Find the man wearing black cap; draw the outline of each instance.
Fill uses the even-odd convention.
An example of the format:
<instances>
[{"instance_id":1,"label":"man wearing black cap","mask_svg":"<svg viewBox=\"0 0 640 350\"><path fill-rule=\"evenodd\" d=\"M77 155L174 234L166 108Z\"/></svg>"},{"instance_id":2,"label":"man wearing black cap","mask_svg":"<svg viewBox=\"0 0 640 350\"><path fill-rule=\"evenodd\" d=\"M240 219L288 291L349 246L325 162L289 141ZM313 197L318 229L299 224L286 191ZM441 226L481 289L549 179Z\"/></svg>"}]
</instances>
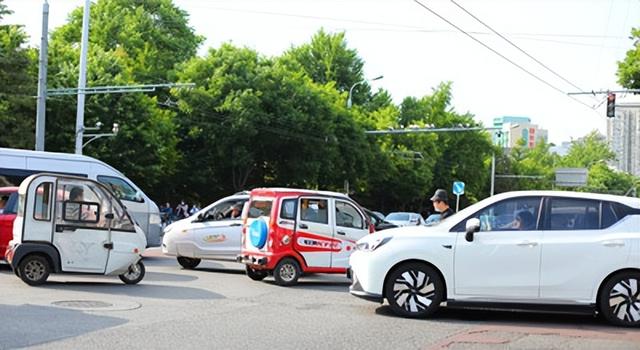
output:
<instances>
[{"instance_id":1,"label":"man wearing black cap","mask_svg":"<svg viewBox=\"0 0 640 350\"><path fill-rule=\"evenodd\" d=\"M442 220L454 214L454 211L449 207L448 202L448 196L447 192L443 189L437 189L433 196L429 199L433 202L434 209L441 214L441 220Z\"/></svg>"}]
</instances>

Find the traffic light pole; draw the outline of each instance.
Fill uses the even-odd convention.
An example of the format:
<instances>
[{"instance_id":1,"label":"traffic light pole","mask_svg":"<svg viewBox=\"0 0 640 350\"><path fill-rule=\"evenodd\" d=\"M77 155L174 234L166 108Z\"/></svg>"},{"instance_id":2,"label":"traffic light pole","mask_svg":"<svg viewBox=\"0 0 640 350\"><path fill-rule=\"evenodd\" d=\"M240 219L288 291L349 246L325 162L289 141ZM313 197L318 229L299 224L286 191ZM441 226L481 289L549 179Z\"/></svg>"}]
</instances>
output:
<instances>
[{"instance_id":1,"label":"traffic light pole","mask_svg":"<svg viewBox=\"0 0 640 350\"><path fill-rule=\"evenodd\" d=\"M627 89L625 90L609 90L605 91L601 90L600 91L582 92L571 92L567 95L592 95L594 96L598 94L607 94L606 104L607 102L606 111L606 116L609 118L615 118L615 107L616 93L624 94L625 93L631 93L636 94L640 93L640 89ZM594 107L594 109L600 106L604 101Z\"/></svg>"}]
</instances>

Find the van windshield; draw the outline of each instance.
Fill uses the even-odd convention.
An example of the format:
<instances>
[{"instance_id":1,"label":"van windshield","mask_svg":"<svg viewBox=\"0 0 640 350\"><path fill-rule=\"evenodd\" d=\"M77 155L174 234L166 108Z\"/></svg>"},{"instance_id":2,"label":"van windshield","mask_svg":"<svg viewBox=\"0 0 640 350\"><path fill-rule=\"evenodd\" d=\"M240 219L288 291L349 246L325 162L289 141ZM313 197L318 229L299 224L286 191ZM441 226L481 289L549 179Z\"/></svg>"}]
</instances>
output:
<instances>
[{"instance_id":1,"label":"van windshield","mask_svg":"<svg viewBox=\"0 0 640 350\"><path fill-rule=\"evenodd\" d=\"M248 218L270 217L272 205L273 200L252 200L249 209Z\"/></svg>"}]
</instances>

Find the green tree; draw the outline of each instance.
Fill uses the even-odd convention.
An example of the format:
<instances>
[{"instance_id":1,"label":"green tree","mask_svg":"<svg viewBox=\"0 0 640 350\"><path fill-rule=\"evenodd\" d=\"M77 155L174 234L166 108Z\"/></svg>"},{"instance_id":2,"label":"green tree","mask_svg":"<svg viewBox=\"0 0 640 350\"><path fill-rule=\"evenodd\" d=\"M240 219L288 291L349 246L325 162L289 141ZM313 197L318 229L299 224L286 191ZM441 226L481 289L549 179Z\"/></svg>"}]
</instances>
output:
<instances>
[{"instance_id":1,"label":"green tree","mask_svg":"<svg viewBox=\"0 0 640 350\"><path fill-rule=\"evenodd\" d=\"M194 34L192 29L188 26L186 13L174 6L170 0L131 1L117 0L100 0L91 6L91 13L87 73L87 86L100 86L160 83L172 78L175 65L194 55L202 38ZM120 131L116 137L98 140L84 147L85 154L102 159L120 170L156 198L166 198L172 191L165 184L171 182L179 156L176 147L177 141L173 120L175 112L159 105L168 95L168 91L163 94L149 95L140 93L87 95L85 109L85 125L92 125L99 121L109 126L115 122L120 123ZM82 19L82 9L78 8L71 13L68 23L53 31L50 42L49 87L72 87L77 85ZM57 98L51 98L47 105L47 150L72 152L74 147L76 104L76 96L64 96Z\"/></svg>"},{"instance_id":2,"label":"green tree","mask_svg":"<svg viewBox=\"0 0 640 350\"><path fill-rule=\"evenodd\" d=\"M571 147L567 155L562 160L562 165L568 167L580 167L589 168L599 162L607 162L615 159L615 155L607 142L605 137L600 134L596 131L592 131L584 137L572 143Z\"/></svg>"},{"instance_id":3,"label":"green tree","mask_svg":"<svg viewBox=\"0 0 640 350\"><path fill-rule=\"evenodd\" d=\"M475 201L488 191L488 158L492 149L487 133L465 132L463 133L429 133L376 136L375 141L378 147L370 149L377 168L370 173L368 190L375 207L385 210L406 209L417 210L430 206L428 199L436 188L449 188L453 181L460 180L467 184L466 194L465 198ZM432 124L437 127L479 126L471 114L458 114L450 107L451 95L450 84L442 84L431 93L421 98L409 97L404 99L399 107L388 107L366 114L361 122L369 128L382 129L404 127L422 127Z\"/></svg>"},{"instance_id":4,"label":"green tree","mask_svg":"<svg viewBox=\"0 0 640 350\"><path fill-rule=\"evenodd\" d=\"M178 176L185 181L189 196L212 199L229 192L259 186L292 186L310 188L339 188L345 178L358 184L357 177L366 174L363 170L367 163L359 150L367 147L363 131L355 122L344 105L343 97L336 91L334 83L316 84L301 70L292 70L286 59L268 59L252 50L225 44L217 49L211 49L205 58L195 58L181 67L180 80L196 82L196 88L188 91L177 91L176 96L181 100L179 119L179 149L190 157L183 157L179 168L186 172ZM198 174L186 174L195 168L199 169Z\"/></svg>"},{"instance_id":5,"label":"green tree","mask_svg":"<svg viewBox=\"0 0 640 350\"><path fill-rule=\"evenodd\" d=\"M36 95L36 81L32 69L33 64L37 56L33 50L26 48L27 35L21 26L2 24L2 18L12 12L0 1L0 82L0 128L6 131L0 139L0 147L9 147L30 149L34 147L35 115L35 100L31 97Z\"/></svg>"},{"instance_id":6,"label":"green tree","mask_svg":"<svg viewBox=\"0 0 640 350\"><path fill-rule=\"evenodd\" d=\"M310 43L290 48L283 56L284 61L293 71L301 69L315 82L322 85L334 82L336 91L347 94L353 85L364 80L363 70L365 62L359 56L356 50L348 47L344 32L332 34L320 29L312 38ZM354 105L359 105L371 103L369 110L390 104L391 100L389 95L384 89L377 92L374 100L368 83L364 81L352 90L352 101Z\"/></svg>"},{"instance_id":7,"label":"green tree","mask_svg":"<svg viewBox=\"0 0 640 350\"><path fill-rule=\"evenodd\" d=\"M618 77L618 82L623 86L630 89L640 89L640 28L632 28L631 37L634 41L633 48L628 51L624 60L618 62L618 69L617 73Z\"/></svg>"},{"instance_id":8,"label":"green tree","mask_svg":"<svg viewBox=\"0 0 640 350\"><path fill-rule=\"evenodd\" d=\"M143 83L163 83L174 76L174 66L195 56L198 46L205 40L202 36L196 35L188 23L188 13L175 6L171 0L100 0L91 6L90 34L89 45L99 47L106 52L114 52L130 70L133 81ZM55 35L57 39L69 44L80 45L83 13L83 8L77 8L70 14L68 23L55 31Z\"/></svg>"}]
</instances>

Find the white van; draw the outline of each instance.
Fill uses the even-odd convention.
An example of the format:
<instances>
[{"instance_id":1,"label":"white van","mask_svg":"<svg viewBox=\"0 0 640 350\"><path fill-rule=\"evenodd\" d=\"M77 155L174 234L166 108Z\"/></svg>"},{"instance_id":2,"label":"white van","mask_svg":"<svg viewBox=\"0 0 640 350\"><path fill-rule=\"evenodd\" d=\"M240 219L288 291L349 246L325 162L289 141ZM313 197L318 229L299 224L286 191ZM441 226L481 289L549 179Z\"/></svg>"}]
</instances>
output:
<instances>
[{"instance_id":1,"label":"white van","mask_svg":"<svg viewBox=\"0 0 640 350\"><path fill-rule=\"evenodd\" d=\"M85 177L102 183L109 187L125 206L139 226L145 231L148 247L160 246L162 230L158 206L141 191L134 183L113 167L97 159L82 155L3 148L0 148L0 186L19 186L24 179L33 174L45 172Z\"/></svg>"}]
</instances>

